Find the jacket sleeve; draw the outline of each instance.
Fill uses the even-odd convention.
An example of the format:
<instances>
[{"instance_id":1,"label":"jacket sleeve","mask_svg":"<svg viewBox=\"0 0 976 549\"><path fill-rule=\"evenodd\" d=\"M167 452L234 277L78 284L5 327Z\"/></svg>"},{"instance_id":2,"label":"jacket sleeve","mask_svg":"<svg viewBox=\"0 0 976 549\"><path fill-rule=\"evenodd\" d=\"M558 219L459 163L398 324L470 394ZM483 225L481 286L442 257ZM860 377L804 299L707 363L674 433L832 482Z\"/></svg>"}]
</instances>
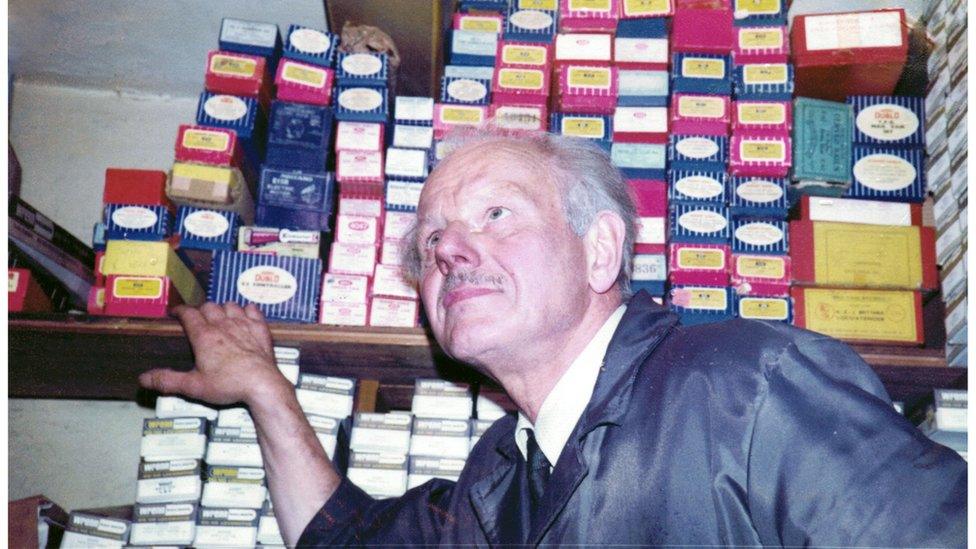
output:
<instances>
[{"instance_id":1,"label":"jacket sleeve","mask_svg":"<svg viewBox=\"0 0 976 549\"><path fill-rule=\"evenodd\" d=\"M453 482L441 479L435 479L408 491L402 497L379 500L374 500L345 477L337 490L316 514L305 528L298 542L298 547L390 545L432 545L438 543L445 518L449 516L448 505L454 486Z\"/></svg>"},{"instance_id":2,"label":"jacket sleeve","mask_svg":"<svg viewBox=\"0 0 976 549\"><path fill-rule=\"evenodd\" d=\"M750 513L763 545L815 546L965 547L967 520L967 465L956 453L931 441L894 410L886 393L873 371L845 344L827 337L804 334L766 370L765 394L759 394L749 452L748 494Z\"/></svg>"}]
</instances>

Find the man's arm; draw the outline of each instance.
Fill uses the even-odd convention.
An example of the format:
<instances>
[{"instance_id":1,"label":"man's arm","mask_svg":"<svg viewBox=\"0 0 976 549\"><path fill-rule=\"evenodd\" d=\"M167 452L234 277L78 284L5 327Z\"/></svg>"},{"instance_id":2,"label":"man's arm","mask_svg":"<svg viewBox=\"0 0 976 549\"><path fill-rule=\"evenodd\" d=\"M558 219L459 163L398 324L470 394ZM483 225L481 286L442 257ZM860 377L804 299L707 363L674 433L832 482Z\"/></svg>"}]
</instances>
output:
<instances>
[{"instance_id":1,"label":"man's arm","mask_svg":"<svg viewBox=\"0 0 976 549\"><path fill-rule=\"evenodd\" d=\"M165 369L155 369L144 373L138 378L144 387L164 393L177 394L218 405L244 403L249 407L256 428L275 512L285 544L294 547L307 524L334 492L341 481L299 405L292 384L281 374L275 363L270 331L260 310L252 304L243 309L235 303L221 305L206 303L198 309L180 306L173 311L184 327L195 356L195 368L187 373Z\"/></svg>"}]
</instances>

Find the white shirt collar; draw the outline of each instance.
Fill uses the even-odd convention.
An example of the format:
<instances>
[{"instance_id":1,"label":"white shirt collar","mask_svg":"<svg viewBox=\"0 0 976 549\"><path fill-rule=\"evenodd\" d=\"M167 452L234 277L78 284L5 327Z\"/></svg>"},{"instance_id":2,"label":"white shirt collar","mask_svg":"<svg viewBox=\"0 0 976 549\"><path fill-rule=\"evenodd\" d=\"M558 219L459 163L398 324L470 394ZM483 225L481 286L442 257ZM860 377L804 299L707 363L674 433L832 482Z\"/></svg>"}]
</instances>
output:
<instances>
[{"instance_id":1,"label":"white shirt collar","mask_svg":"<svg viewBox=\"0 0 976 549\"><path fill-rule=\"evenodd\" d=\"M534 426L526 416L519 412L515 433L516 443L523 457L527 456L527 430L532 429L540 448L552 466L555 466L560 454L591 398L610 341L626 309L626 305L620 305L610 316L561 377L542 403Z\"/></svg>"}]
</instances>

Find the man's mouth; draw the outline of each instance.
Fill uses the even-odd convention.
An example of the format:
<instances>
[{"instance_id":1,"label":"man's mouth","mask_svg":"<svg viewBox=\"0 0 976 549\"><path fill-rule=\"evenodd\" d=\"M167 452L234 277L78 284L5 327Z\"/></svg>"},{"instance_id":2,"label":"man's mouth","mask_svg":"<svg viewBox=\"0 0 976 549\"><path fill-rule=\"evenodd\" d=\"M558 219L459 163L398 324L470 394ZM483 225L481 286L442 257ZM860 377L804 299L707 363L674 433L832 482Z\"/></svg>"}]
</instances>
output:
<instances>
[{"instance_id":1,"label":"man's mouth","mask_svg":"<svg viewBox=\"0 0 976 549\"><path fill-rule=\"evenodd\" d=\"M459 302L469 299L498 292L499 290L495 288L481 287L461 287L450 291L445 294L441 304L445 309L449 309L453 305Z\"/></svg>"}]
</instances>

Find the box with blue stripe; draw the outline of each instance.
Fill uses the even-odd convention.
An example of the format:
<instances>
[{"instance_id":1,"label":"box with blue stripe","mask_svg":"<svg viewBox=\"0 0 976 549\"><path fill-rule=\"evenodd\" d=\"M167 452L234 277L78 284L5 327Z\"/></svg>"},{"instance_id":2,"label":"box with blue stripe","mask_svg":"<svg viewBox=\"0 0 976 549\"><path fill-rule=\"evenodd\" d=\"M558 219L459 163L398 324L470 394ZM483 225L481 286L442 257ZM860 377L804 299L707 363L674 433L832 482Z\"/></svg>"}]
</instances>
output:
<instances>
[{"instance_id":1,"label":"box with blue stripe","mask_svg":"<svg viewBox=\"0 0 976 549\"><path fill-rule=\"evenodd\" d=\"M565 113L551 113L550 118L549 132L562 135L590 139L609 153L611 149L612 123L613 117L606 115L569 114Z\"/></svg>"},{"instance_id":2,"label":"box with blue stripe","mask_svg":"<svg viewBox=\"0 0 976 549\"><path fill-rule=\"evenodd\" d=\"M748 64L735 67L735 93L737 98L755 100L791 100L794 90L794 68L792 64L786 63L770 63L768 64Z\"/></svg>"},{"instance_id":3,"label":"box with blue stripe","mask_svg":"<svg viewBox=\"0 0 976 549\"><path fill-rule=\"evenodd\" d=\"M734 219L744 217L758 217L774 219L785 219L788 215L790 204L788 196L789 179L762 177L737 176L732 178L728 195L729 209L730 216Z\"/></svg>"},{"instance_id":4,"label":"box with blue stripe","mask_svg":"<svg viewBox=\"0 0 976 549\"><path fill-rule=\"evenodd\" d=\"M180 206L178 210L177 221L181 249L216 250L233 250L236 242L237 230L241 223L239 215L230 211L223 211L186 206Z\"/></svg>"},{"instance_id":5,"label":"box with blue stripe","mask_svg":"<svg viewBox=\"0 0 976 549\"><path fill-rule=\"evenodd\" d=\"M158 241L166 239L171 234L171 218L169 210L163 205L145 205L109 204L104 208L105 230L105 240L129 240Z\"/></svg>"},{"instance_id":6,"label":"box with blue stripe","mask_svg":"<svg viewBox=\"0 0 976 549\"><path fill-rule=\"evenodd\" d=\"M458 7L458 10L463 13L467 13L473 11L484 11L503 12L508 8L509 0L460 0Z\"/></svg>"},{"instance_id":7,"label":"box with blue stripe","mask_svg":"<svg viewBox=\"0 0 976 549\"><path fill-rule=\"evenodd\" d=\"M444 76L441 80L441 88L440 102L455 104L488 105L491 101L491 81L481 79L452 77Z\"/></svg>"},{"instance_id":8,"label":"box with blue stripe","mask_svg":"<svg viewBox=\"0 0 976 549\"><path fill-rule=\"evenodd\" d=\"M492 81L494 74L495 66L479 66L469 65L451 64L444 67L444 76L463 78L472 78Z\"/></svg>"},{"instance_id":9,"label":"box with blue stripe","mask_svg":"<svg viewBox=\"0 0 976 549\"><path fill-rule=\"evenodd\" d=\"M264 158L264 151L266 120L256 99L248 97L242 97L223 94L216 94L205 91L200 96L195 122L199 125L226 128L234 130L245 154L247 162L252 168L262 165Z\"/></svg>"},{"instance_id":10,"label":"box with blue stripe","mask_svg":"<svg viewBox=\"0 0 976 549\"><path fill-rule=\"evenodd\" d=\"M618 93L617 106L668 106L670 90L670 74L664 70L619 70L618 75Z\"/></svg>"},{"instance_id":11,"label":"box with blue stripe","mask_svg":"<svg viewBox=\"0 0 976 549\"><path fill-rule=\"evenodd\" d=\"M339 37L329 32L300 25L292 24L287 31L283 47L283 56L292 59L331 69L334 65L339 43Z\"/></svg>"},{"instance_id":12,"label":"box with blue stripe","mask_svg":"<svg viewBox=\"0 0 976 549\"><path fill-rule=\"evenodd\" d=\"M672 60L672 80L671 87L674 92L711 94L718 95L732 95L732 64L730 56L726 55L687 53L675 53Z\"/></svg>"},{"instance_id":13,"label":"box with blue stripe","mask_svg":"<svg viewBox=\"0 0 976 549\"><path fill-rule=\"evenodd\" d=\"M735 315L740 318L759 320L784 322L792 325L792 299L787 297L746 296L735 295L734 304Z\"/></svg>"},{"instance_id":14,"label":"box with blue stripe","mask_svg":"<svg viewBox=\"0 0 976 549\"><path fill-rule=\"evenodd\" d=\"M669 17L642 17L640 18L630 18L620 19L617 24L616 37L632 38L668 38L669 32Z\"/></svg>"},{"instance_id":15,"label":"box with blue stripe","mask_svg":"<svg viewBox=\"0 0 976 549\"><path fill-rule=\"evenodd\" d=\"M727 136L701 135L684 135L670 134L668 141L668 163L671 170L725 170L728 160L728 140Z\"/></svg>"},{"instance_id":16,"label":"box with blue stripe","mask_svg":"<svg viewBox=\"0 0 976 549\"><path fill-rule=\"evenodd\" d=\"M341 120L367 122L386 123L389 116L388 89L384 88L337 86L334 93L335 101L334 108L335 120Z\"/></svg>"},{"instance_id":17,"label":"box with blue stripe","mask_svg":"<svg viewBox=\"0 0 976 549\"><path fill-rule=\"evenodd\" d=\"M884 147L896 146L925 147L925 116L924 99L920 97L890 96L849 96L846 103L853 108L854 124L854 143Z\"/></svg>"},{"instance_id":18,"label":"box with blue stripe","mask_svg":"<svg viewBox=\"0 0 976 549\"><path fill-rule=\"evenodd\" d=\"M293 169L313 171L323 171L326 166L331 138L333 116L330 108L304 104L273 101L271 109L266 154L265 165Z\"/></svg>"},{"instance_id":19,"label":"box with blue stripe","mask_svg":"<svg viewBox=\"0 0 976 549\"><path fill-rule=\"evenodd\" d=\"M385 53L377 52L347 53L339 52L336 64L335 75L337 85L352 86L386 87L388 82L388 70L389 62L388 57Z\"/></svg>"},{"instance_id":20,"label":"box with blue stripe","mask_svg":"<svg viewBox=\"0 0 976 549\"><path fill-rule=\"evenodd\" d=\"M698 170L682 170L670 169L668 173L668 196L669 204L685 203L698 204L710 204L720 206L725 206L728 184L728 174L723 170L718 171Z\"/></svg>"},{"instance_id":21,"label":"box with blue stripe","mask_svg":"<svg viewBox=\"0 0 976 549\"><path fill-rule=\"evenodd\" d=\"M727 207L719 205L714 205L683 203L678 203L669 206L669 242L680 243L697 243L728 244L731 239L731 225Z\"/></svg>"},{"instance_id":22,"label":"box with blue stripe","mask_svg":"<svg viewBox=\"0 0 976 549\"><path fill-rule=\"evenodd\" d=\"M404 211L409 212L416 211L419 202L420 194L423 188L424 183L417 181L404 181L391 179L386 181L385 186L385 209L395 211Z\"/></svg>"},{"instance_id":23,"label":"box with blue stripe","mask_svg":"<svg viewBox=\"0 0 976 549\"><path fill-rule=\"evenodd\" d=\"M784 255L788 253L788 224L786 220L744 218L732 221L732 253L737 254L768 255Z\"/></svg>"},{"instance_id":24,"label":"box with blue stripe","mask_svg":"<svg viewBox=\"0 0 976 549\"><path fill-rule=\"evenodd\" d=\"M668 305L670 309L679 315L682 325L692 325L723 321L733 317L733 306L730 288L726 287L704 286L673 286L670 291L668 297Z\"/></svg>"},{"instance_id":25,"label":"box with blue stripe","mask_svg":"<svg viewBox=\"0 0 976 549\"><path fill-rule=\"evenodd\" d=\"M478 31L456 29L452 31L448 59L449 63L455 65L494 66L498 38L498 35L494 33Z\"/></svg>"},{"instance_id":26,"label":"box with blue stripe","mask_svg":"<svg viewBox=\"0 0 976 549\"><path fill-rule=\"evenodd\" d=\"M332 172L306 172L266 167L262 169L259 190L256 223L263 226L298 230L330 232L335 191L335 181Z\"/></svg>"},{"instance_id":27,"label":"box with blue stripe","mask_svg":"<svg viewBox=\"0 0 976 549\"><path fill-rule=\"evenodd\" d=\"M312 323L316 322L322 271L322 262L318 259L246 253L220 250L214 253L211 282L208 293L208 301L219 303L233 301L242 306L254 303L268 320Z\"/></svg>"},{"instance_id":28,"label":"box with blue stripe","mask_svg":"<svg viewBox=\"0 0 976 549\"><path fill-rule=\"evenodd\" d=\"M278 26L272 23L258 22L229 18L224 18L221 23L218 42L220 51L234 52L265 57L268 61L269 73L274 74L278 59L281 55L282 49L282 42Z\"/></svg>"},{"instance_id":29,"label":"box with blue stripe","mask_svg":"<svg viewBox=\"0 0 976 549\"><path fill-rule=\"evenodd\" d=\"M630 143L612 143L610 153L612 163L619 169L626 179L647 179L664 180L666 173L666 146L662 144Z\"/></svg>"},{"instance_id":30,"label":"box with blue stripe","mask_svg":"<svg viewBox=\"0 0 976 549\"><path fill-rule=\"evenodd\" d=\"M396 124L400 125L417 126L433 126L433 120L434 102L433 98L416 96L396 96L394 114Z\"/></svg>"},{"instance_id":31,"label":"box with blue stripe","mask_svg":"<svg viewBox=\"0 0 976 549\"><path fill-rule=\"evenodd\" d=\"M558 16L558 9L522 9L519 0L513 0L506 13L504 27L502 36L504 40L551 43L554 39L557 30Z\"/></svg>"},{"instance_id":32,"label":"box with blue stripe","mask_svg":"<svg viewBox=\"0 0 976 549\"><path fill-rule=\"evenodd\" d=\"M844 195L845 198L858 198L874 200L905 202L923 202L925 198L924 157L924 149L910 148L853 146L853 183Z\"/></svg>"},{"instance_id":33,"label":"box with blue stripe","mask_svg":"<svg viewBox=\"0 0 976 549\"><path fill-rule=\"evenodd\" d=\"M733 0L733 25L738 26L781 26L787 24L787 8L784 4L784 0Z\"/></svg>"},{"instance_id":34,"label":"box with blue stripe","mask_svg":"<svg viewBox=\"0 0 976 549\"><path fill-rule=\"evenodd\" d=\"M104 251L106 246L106 226L104 222L98 222L93 225L92 238L92 247L94 251Z\"/></svg>"}]
</instances>

